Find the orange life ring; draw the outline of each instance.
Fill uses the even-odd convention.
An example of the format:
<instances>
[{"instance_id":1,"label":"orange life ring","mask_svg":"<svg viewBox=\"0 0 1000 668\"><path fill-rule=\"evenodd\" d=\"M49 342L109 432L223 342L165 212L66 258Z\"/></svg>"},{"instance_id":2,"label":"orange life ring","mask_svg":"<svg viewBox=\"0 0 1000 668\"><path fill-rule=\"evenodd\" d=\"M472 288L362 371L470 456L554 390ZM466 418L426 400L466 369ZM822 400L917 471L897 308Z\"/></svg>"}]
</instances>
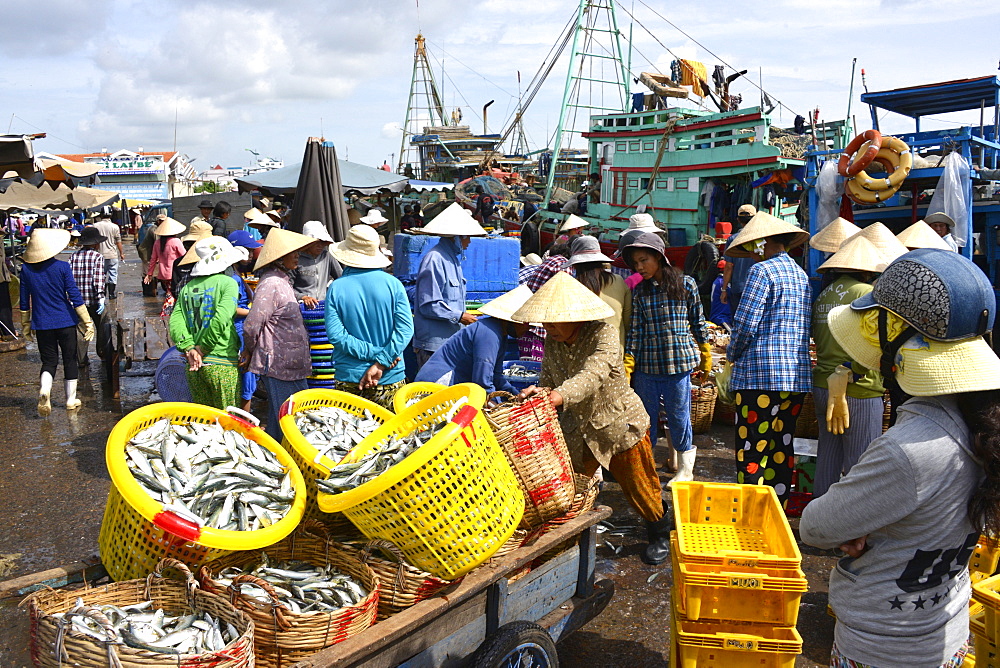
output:
<instances>
[{"instance_id":1,"label":"orange life ring","mask_svg":"<svg viewBox=\"0 0 1000 668\"><path fill-rule=\"evenodd\" d=\"M853 179L865 190L876 191L898 190L910 172L913 164L912 154L908 146L902 140L895 137L887 136L883 138L883 147L877 152L877 156L880 160L880 164L886 164L883 160L887 161L893 166L886 178L874 178L868 175L865 170L860 170ZM882 201L888 197L883 195Z\"/></svg>"},{"instance_id":2,"label":"orange life ring","mask_svg":"<svg viewBox=\"0 0 1000 668\"><path fill-rule=\"evenodd\" d=\"M850 142L841 155L838 162L838 173L845 177L853 177L866 168L873 161L881 147L882 136L878 130L870 129L858 135ZM867 141L867 150L853 161L851 159Z\"/></svg>"}]
</instances>

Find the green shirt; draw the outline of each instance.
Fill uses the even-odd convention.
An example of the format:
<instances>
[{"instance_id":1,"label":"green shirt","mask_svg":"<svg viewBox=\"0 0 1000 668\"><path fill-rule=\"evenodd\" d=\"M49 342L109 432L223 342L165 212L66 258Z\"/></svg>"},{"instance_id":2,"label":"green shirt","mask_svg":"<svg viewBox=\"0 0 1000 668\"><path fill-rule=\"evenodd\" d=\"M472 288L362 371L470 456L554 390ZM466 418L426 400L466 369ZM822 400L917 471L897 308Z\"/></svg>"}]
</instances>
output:
<instances>
[{"instance_id":1,"label":"green shirt","mask_svg":"<svg viewBox=\"0 0 1000 668\"><path fill-rule=\"evenodd\" d=\"M847 393L850 397L861 399L879 397L883 395L884 390L880 373L874 370L869 370L852 360L834 338L828 326L828 314L835 307L848 304L858 298L867 294L873 289L871 285L857 280L844 274L822 291L813 306L812 335L816 344L817 362L813 372L813 382L816 387L827 388L827 379L838 365L850 362L856 380L848 384Z\"/></svg>"},{"instance_id":2,"label":"green shirt","mask_svg":"<svg viewBox=\"0 0 1000 668\"><path fill-rule=\"evenodd\" d=\"M234 321L239 293L238 285L234 279L224 274L194 277L179 291L175 307L170 317L169 328L171 339L180 352L185 352L196 346L201 347L204 364L228 364L233 365L237 363L240 345Z\"/></svg>"}]
</instances>

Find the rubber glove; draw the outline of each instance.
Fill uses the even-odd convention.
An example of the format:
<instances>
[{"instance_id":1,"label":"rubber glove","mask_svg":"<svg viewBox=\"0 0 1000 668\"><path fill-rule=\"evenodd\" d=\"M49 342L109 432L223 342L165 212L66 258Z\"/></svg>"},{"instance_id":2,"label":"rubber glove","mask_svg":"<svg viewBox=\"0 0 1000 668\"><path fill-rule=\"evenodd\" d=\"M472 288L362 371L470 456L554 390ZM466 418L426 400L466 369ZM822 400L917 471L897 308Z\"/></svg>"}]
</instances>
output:
<instances>
[{"instance_id":1,"label":"rubber glove","mask_svg":"<svg viewBox=\"0 0 1000 668\"><path fill-rule=\"evenodd\" d=\"M827 428L830 433L839 435L844 433L850 426L848 405L846 399L847 387L852 375L851 370L839 364L827 378L829 399L826 409Z\"/></svg>"},{"instance_id":2,"label":"rubber glove","mask_svg":"<svg viewBox=\"0 0 1000 668\"><path fill-rule=\"evenodd\" d=\"M79 319L77 326L78 331L85 341L89 341L93 339L95 335L95 328L89 313L87 309L86 305L79 305L75 310Z\"/></svg>"},{"instance_id":3,"label":"rubber glove","mask_svg":"<svg viewBox=\"0 0 1000 668\"><path fill-rule=\"evenodd\" d=\"M623 363L626 374L629 378L633 374L635 366L635 360L633 355L626 353L624 357Z\"/></svg>"},{"instance_id":4,"label":"rubber glove","mask_svg":"<svg viewBox=\"0 0 1000 668\"><path fill-rule=\"evenodd\" d=\"M21 312L21 318L22 334L26 340L32 340L31 315L30 310Z\"/></svg>"},{"instance_id":5,"label":"rubber glove","mask_svg":"<svg viewBox=\"0 0 1000 668\"><path fill-rule=\"evenodd\" d=\"M99 300L99 303L96 311L98 315L102 315L104 312L106 307L106 303L104 298L103 298Z\"/></svg>"},{"instance_id":6,"label":"rubber glove","mask_svg":"<svg viewBox=\"0 0 1000 668\"><path fill-rule=\"evenodd\" d=\"M699 365L698 370L703 372L706 374L711 374L713 363L711 343L706 342L704 343L699 343L698 345L701 355L700 365Z\"/></svg>"}]
</instances>

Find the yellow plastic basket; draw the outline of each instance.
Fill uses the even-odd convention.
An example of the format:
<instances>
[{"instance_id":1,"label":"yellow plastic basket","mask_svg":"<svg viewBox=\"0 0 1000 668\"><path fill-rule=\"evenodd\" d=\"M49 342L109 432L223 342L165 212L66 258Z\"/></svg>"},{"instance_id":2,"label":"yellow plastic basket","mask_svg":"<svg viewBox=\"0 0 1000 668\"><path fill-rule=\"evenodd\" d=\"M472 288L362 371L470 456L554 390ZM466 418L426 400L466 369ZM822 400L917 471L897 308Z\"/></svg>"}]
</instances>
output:
<instances>
[{"instance_id":1,"label":"yellow plastic basket","mask_svg":"<svg viewBox=\"0 0 1000 668\"><path fill-rule=\"evenodd\" d=\"M984 608L983 613L984 637L993 643L997 643L1000 636L1000 575L994 575L972 583L972 600L981 604Z\"/></svg>"},{"instance_id":2,"label":"yellow plastic basket","mask_svg":"<svg viewBox=\"0 0 1000 668\"><path fill-rule=\"evenodd\" d=\"M455 580L491 557L513 534L524 512L524 498L517 480L481 411L487 397L483 389L473 384L460 384L444 389L407 408L353 449L345 460L355 461L392 435L406 435L425 425L435 424L459 402L464 403L455 416L424 445L378 477L354 489L335 495L319 492L318 505L325 512L342 512L366 536L390 541L400 549L411 564L442 579Z\"/></svg>"},{"instance_id":3,"label":"yellow plastic basket","mask_svg":"<svg viewBox=\"0 0 1000 668\"><path fill-rule=\"evenodd\" d=\"M404 384L395 394L393 398L393 409L397 414L402 412L411 405L445 388L446 386L430 382L415 382Z\"/></svg>"},{"instance_id":4,"label":"yellow plastic basket","mask_svg":"<svg viewBox=\"0 0 1000 668\"><path fill-rule=\"evenodd\" d=\"M99 548L102 561L112 579L117 581L145 577L163 557L174 557L194 567L221 556L229 551L257 549L276 543L293 531L302 518L306 501L304 480L292 457L259 427L228 412L197 404L165 402L154 404L135 410L120 420L108 436L106 461L112 482L99 536ZM253 531L229 531L208 527L201 527L164 509L162 503L150 497L131 474L126 461L125 446L135 434L164 417L176 424L194 422L208 424L216 422L225 429L235 431L273 452L281 464L290 470L296 495L288 514L273 525Z\"/></svg>"},{"instance_id":5,"label":"yellow plastic basket","mask_svg":"<svg viewBox=\"0 0 1000 668\"><path fill-rule=\"evenodd\" d=\"M971 616L969 626L974 639L974 665L978 665L982 668L1000 668L1000 654L998 654L997 643L990 639L987 631L985 610Z\"/></svg>"},{"instance_id":6,"label":"yellow plastic basket","mask_svg":"<svg viewBox=\"0 0 1000 668\"><path fill-rule=\"evenodd\" d=\"M298 466L305 479L305 487L307 496L304 519L316 518L321 512L316 502L317 490L315 479L326 478L329 474L330 470L336 463L324 456L317 462L318 450L304 438L295 423L295 414L305 410L333 406L357 415L363 415L366 409L378 420L384 424L393 418L394 414L377 404L361 397L349 393L327 389L307 389L294 394L285 401L279 412L279 422L284 437L283 444Z\"/></svg>"},{"instance_id":7,"label":"yellow plastic basket","mask_svg":"<svg viewBox=\"0 0 1000 668\"><path fill-rule=\"evenodd\" d=\"M995 538L980 535L968 565L971 579L973 583L980 581L995 574L1000 560L1000 542Z\"/></svg>"},{"instance_id":8,"label":"yellow plastic basket","mask_svg":"<svg viewBox=\"0 0 1000 668\"><path fill-rule=\"evenodd\" d=\"M773 489L769 486L728 483L682 482L671 484L675 521L681 562L687 564L715 565L731 569L798 569L801 563L801 555L790 526Z\"/></svg>"},{"instance_id":9,"label":"yellow plastic basket","mask_svg":"<svg viewBox=\"0 0 1000 668\"><path fill-rule=\"evenodd\" d=\"M741 572L712 572L713 566L689 565L678 562L677 538L675 531L671 541L673 563L674 587L678 592L678 609L689 621L713 620L758 622L778 626L795 626L798 617L801 595L808 590L808 583L802 571L795 571L794 577L786 577L787 569L759 569L753 573Z\"/></svg>"}]
</instances>

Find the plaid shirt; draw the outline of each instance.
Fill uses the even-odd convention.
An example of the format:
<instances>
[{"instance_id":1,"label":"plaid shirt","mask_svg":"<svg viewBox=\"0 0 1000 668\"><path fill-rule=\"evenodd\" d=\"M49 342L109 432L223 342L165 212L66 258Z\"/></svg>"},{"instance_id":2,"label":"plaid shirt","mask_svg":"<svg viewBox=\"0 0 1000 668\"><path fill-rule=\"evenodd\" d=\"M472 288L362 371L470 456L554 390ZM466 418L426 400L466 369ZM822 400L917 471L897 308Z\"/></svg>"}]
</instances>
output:
<instances>
[{"instance_id":1,"label":"plaid shirt","mask_svg":"<svg viewBox=\"0 0 1000 668\"><path fill-rule=\"evenodd\" d=\"M563 256L557 255L553 255L538 265L535 271L527 280L526 284L533 293L535 292L551 278L561 271L569 269L569 260ZM568 272L572 275L572 272Z\"/></svg>"},{"instance_id":2,"label":"plaid shirt","mask_svg":"<svg viewBox=\"0 0 1000 668\"><path fill-rule=\"evenodd\" d=\"M727 358L735 364L730 385L733 390L742 390L809 392L812 384L809 348L811 309L811 291L806 274L786 253L782 252L753 266L748 273L747 282L736 313Z\"/></svg>"},{"instance_id":3,"label":"plaid shirt","mask_svg":"<svg viewBox=\"0 0 1000 668\"><path fill-rule=\"evenodd\" d=\"M700 354L697 344L707 342L707 334L702 305L697 286L693 278L685 275L684 282L687 295L685 300L670 299L659 287L645 280L636 286L633 296L631 325L626 338L626 352L634 357L637 371L654 375L689 373L699 364Z\"/></svg>"},{"instance_id":4,"label":"plaid shirt","mask_svg":"<svg viewBox=\"0 0 1000 668\"><path fill-rule=\"evenodd\" d=\"M519 268L518 273L518 281L519 285L525 285L541 265L531 265L529 266L524 266Z\"/></svg>"},{"instance_id":5,"label":"plaid shirt","mask_svg":"<svg viewBox=\"0 0 1000 668\"><path fill-rule=\"evenodd\" d=\"M86 248L82 248L70 256L69 262L73 276L84 302L88 306L97 307L104 297L105 285L104 258L99 252Z\"/></svg>"}]
</instances>

